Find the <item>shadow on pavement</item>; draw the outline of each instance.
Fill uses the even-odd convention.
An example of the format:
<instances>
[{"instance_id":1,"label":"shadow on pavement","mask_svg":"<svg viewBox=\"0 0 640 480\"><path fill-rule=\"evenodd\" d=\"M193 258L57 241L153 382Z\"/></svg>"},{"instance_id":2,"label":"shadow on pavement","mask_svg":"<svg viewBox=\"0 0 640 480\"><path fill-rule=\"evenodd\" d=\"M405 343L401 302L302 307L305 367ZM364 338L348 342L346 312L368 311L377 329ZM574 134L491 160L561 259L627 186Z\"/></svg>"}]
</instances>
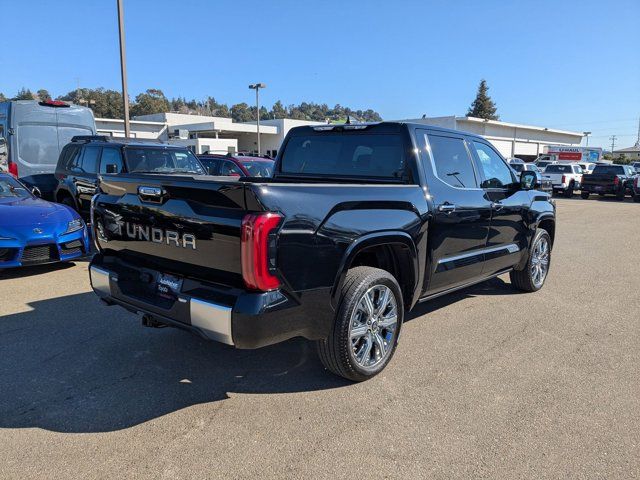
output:
<instances>
[{"instance_id":1,"label":"shadow on pavement","mask_svg":"<svg viewBox=\"0 0 640 480\"><path fill-rule=\"evenodd\" d=\"M0 428L40 428L60 432L103 432L124 429L196 404L219 401L228 398L227 392L264 394L309 391L343 387L351 384L325 371L317 358L312 343L302 339L295 339L276 345L256 350L238 350L173 328L157 329L142 328L139 319L120 308L103 306L92 292L29 303L30 310L0 317ZM510 284L497 278L482 284L418 305L408 316L408 321L469 297L480 295L508 295L518 293Z\"/></svg>"},{"instance_id":2,"label":"shadow on pavement","mask_svg":"<svg viewBox=\"0 0 640 480\"><path fill-rule=\"evenodd\" d=\"M341 387L350 383L324 371L310 342L298 339L257 350L237 350L176 329L148 329L140 326L139 319L120 308L102 306L92 292L30 303L30 310L0 317L0 428L40 428L60 432L102 432L124 429L196 404L224 400L228 392L251 393L275 393L309 391Z\"/></svg>"},{"instance_id":3,"label":"shadow on pavement","mask_svg":"<svg viewBox=\"0 0 640 480\"><path fill-rule=\"evenodd\" d=\"M67 269L73 267L75 262L88 261L83 258L79 258L72 261L52 263L38 265L0 269L0 281L8 279L22 278L31 276L44 274L50 272Z\"/></svg>"},{"instance_id":4,"label":"shadow on pavement","mask_svg":"<svg viewBox=\"0 0 640 480\"><path fill-rule=\"evenodd\" d=\"M522 292L513 287L510 282L506 282L502 279L498 277L492 279L478 284L416 305L413 310L406 315L405 322L434 312L442 308L465 299L480 296L521 294Z\"/></svg>"}]
</instances>

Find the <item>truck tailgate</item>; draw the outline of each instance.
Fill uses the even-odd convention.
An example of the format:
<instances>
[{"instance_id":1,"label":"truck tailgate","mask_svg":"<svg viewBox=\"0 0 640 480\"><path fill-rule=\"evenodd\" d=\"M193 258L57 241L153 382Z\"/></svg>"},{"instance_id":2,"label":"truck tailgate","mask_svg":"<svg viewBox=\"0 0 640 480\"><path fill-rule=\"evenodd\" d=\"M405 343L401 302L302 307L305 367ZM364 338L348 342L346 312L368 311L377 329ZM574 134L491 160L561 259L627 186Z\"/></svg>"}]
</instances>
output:
<instances>
[{"instance_id":1,"label":"truck tailgate","mask_svg":"<svg viewBox=\"0 0 640 480\"><path fill-rule=\"evenodd\" d=\"M170 273L186 276L197 274L199 278L215 280L223 279L227 283L241 282L240 236L242 220L246 212L245 185L241 182L224 177L200 177L120 174L102 176L100 184L100 193L94 200L92 219L96 241L104 251L126 258L152 262L154 267Z\"/></svg>"}]
</instances>

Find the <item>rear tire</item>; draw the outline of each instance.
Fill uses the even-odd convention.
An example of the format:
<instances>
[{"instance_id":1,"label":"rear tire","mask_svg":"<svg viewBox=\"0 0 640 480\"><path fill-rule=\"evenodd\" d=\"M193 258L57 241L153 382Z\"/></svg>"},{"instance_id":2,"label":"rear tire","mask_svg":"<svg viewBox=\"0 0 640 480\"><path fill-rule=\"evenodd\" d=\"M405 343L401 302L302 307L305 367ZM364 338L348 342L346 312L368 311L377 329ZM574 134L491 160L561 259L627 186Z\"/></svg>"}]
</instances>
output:
<instances>
[{"instance_id":1,"label":"rear tire","mask_svg":"<svg viewBox=\"0 0 640 480\"><path fill-rule=\"evenodd\" d=\"M640 203L640 194L638 195L634 195L633 200L636 203Z\"/></svg>"},{"instance_id":2,"label":"rear tire","mask_svg":"<svg viewBox=\"0 0 640 480\"><path fill-rule=\"evenodd\" d=\"M580 195L582 199L588 199L590 195L589 192L582 191Z\"/></svg>"},{"instance_id":3,"label":"rear tire","mask_svg":"<svg viewBox=\"0 0 640 480\"><path fill-rule=\"evenodd\" d=\"M531 245L526 265L523 270L514 270L510 272L510 279L512 284L518 289L527 292L534 292L540 290L544 284L551 264L551 240L549 234L546 230L538 228Z\"/></svg>"},{"instance_id":4,"label":"rear tire","mask_svg":"<svg viewBox=\"0 0 640 480\"><path fill-rule=\"evenodd\" d=\"M71 208L72 210L77 211L76 206L72 198L67 196L66 196L59 202L62 204L67 206Z\"/></svg>"},{"instance_id":5,"label":"rear tire","mask_svg":"<svg viewBox=\"0 0 640 480\"><path fill-rule=\"evenodd\" d=\"M324 366L334 374L355 382L364 381L380 373L389 363L395 352L404 315L402 292L395 278L387 271L371 267L355 267L348 271L341 290L338 310L329 337L316 342L319 357Z\"/></svg>"},{"instance_id":6,"label":"rear tire","mask_svg":"<svg viewBox=\"0 0 640 480\"><path fill-rule=\"evenodd\" d=\"M572 181L565 191L565 197L570 198L572 198L574 193L574 184Z\"/></svg>"},{"instance_id":7,"label":"rear tire","mask_svg":"<svg viewBox=\"0 0 640 480\"><path fill-rule=\"evenodd\" d=\"M620 201L624 201L625 197L625 195L624 191L623 191L616 194L616 200Z\"/></svg>"}]
</instances>

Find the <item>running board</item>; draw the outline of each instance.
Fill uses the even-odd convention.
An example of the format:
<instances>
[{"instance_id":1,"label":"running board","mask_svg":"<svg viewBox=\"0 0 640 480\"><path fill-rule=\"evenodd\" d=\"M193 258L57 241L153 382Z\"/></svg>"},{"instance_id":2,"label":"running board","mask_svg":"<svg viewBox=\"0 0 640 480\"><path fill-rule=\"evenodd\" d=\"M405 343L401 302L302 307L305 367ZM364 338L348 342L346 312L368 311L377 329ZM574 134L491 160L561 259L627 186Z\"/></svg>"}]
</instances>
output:
<instances>
[{"instance_id":1,"label":"running board","mask_svg":"<svg viewBox=\"0 0 640 480\"><path fill-rule=\"evenodd\" d=\"M434 294L428 295L419 299L417 303L420 303L437 298L459 290L461 290L469 287L492 279L509 272L513 270L513 267L512 267L486 277L466 283L462 285L445 290Z\"/></svg>"}]
</instances>

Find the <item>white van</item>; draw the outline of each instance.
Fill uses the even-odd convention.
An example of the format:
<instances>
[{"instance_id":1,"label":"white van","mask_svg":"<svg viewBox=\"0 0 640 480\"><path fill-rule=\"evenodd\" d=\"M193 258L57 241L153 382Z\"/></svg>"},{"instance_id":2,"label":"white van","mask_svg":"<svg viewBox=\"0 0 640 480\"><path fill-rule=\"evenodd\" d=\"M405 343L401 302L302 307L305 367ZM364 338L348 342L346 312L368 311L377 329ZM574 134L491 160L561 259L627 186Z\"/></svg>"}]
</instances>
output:
<instances>
[{"instance_id":1,"label":"white van","mask_svg":"<svg viewBox=\"0 0 640 480\"><path fill-rule=\"evenodd\" d=\"M57 101L40 102L33 100L0 102L0 136L4 141L0 140L4 147L4 151L0 153L0 171L7 171L30 186L37 186L45 198L50 197L57 183L54 174L60 151L76 135L96 135L96 130L93 112L88 108Z\"/></svg>"}]
</instances>

